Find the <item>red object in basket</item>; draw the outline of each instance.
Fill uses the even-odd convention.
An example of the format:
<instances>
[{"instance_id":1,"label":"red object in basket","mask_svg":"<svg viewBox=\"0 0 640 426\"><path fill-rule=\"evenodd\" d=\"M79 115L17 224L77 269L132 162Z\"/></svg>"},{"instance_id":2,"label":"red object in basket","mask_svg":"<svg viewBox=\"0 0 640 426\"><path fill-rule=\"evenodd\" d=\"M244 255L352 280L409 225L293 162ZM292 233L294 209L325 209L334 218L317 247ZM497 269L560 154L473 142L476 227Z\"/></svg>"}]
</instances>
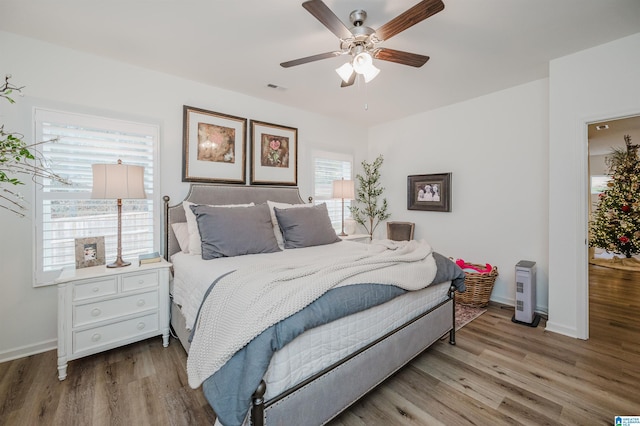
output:
<instances>
[{"instance_id":1,"label":"red object in basket","mask_svg":"<svg viewBox=\"0 0 640 426\"><path fill-rule=\"evenodd\" d=\"M493 270L491 265L487 263L484 268L475 264L468 263L461 259L457 259L455 263L462 269L465 270L470 270L479 273L489 273Z\"/></svg>"}]
</instances>

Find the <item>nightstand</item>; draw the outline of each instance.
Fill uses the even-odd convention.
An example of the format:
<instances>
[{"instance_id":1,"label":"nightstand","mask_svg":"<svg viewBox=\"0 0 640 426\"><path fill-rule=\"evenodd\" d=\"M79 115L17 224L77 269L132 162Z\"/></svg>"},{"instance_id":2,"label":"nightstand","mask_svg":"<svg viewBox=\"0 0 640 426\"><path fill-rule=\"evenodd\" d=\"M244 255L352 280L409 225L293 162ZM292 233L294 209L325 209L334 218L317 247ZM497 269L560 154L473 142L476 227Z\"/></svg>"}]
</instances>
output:
<instances>
[{"instance_id":1,"label":"nightstand","mask_svg":"<svg viewBox=\"0 0 640 426\"><path fill-rule=\"evenodd\" d=\"M343 240L348 241L361 242L368 243L370 242L370 238L369 234L350 234L352 235L342 236L338 236Z\"/></svg>"},{"instance_id":2,"label":"nightstand","mask_svg":"<svg viewBox=\"0 0 640 426\"><path fill-rule=\"evenodd\" d=\"M163 259L162 262L118 268L110 268L99 266L80 269L65 269L55 282L58 288L58 366L59 380L65 380L67 373L67 363L72 360L162 334L164 348L169 344L169 269L171 265Z\"/></svg>"}]
</instances>

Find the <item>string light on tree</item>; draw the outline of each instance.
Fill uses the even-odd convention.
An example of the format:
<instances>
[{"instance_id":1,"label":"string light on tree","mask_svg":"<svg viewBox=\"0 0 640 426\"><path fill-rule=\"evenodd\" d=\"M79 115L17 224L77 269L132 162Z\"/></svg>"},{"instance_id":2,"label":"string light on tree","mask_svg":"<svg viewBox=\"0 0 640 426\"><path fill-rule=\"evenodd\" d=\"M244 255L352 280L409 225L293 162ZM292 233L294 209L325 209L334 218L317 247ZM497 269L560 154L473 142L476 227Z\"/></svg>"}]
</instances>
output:
<instances>
[{"instance_id":1,"label":"string light on tree","mask_svg":"<svg viewBox=\"0 0 640 426\"><path fill-rule=\"evenodd\" d=\"M615 149L607 159L611 180L607 183L607 187L604 192L599 195L599 203L594 213L590 226L590 233L589 246L602 248L610 252L623 254L627 259L640 252L640 161L638 157L638 150L640 146L631 144L631 139L629 135L624 136L626 149Z\"/></svg>"}]
</instances>

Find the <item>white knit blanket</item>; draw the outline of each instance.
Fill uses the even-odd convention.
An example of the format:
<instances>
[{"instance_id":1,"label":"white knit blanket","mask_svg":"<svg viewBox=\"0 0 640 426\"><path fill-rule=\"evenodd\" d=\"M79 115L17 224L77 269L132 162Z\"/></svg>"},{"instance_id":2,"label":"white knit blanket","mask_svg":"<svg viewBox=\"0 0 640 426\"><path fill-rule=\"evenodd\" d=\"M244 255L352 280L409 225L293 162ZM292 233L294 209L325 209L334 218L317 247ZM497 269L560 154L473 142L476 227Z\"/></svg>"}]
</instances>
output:
<instances>
[{"instance_id":1,"label":"white knit blanket","mask_svg":"<svg viewBox=\"0 0 640 426\"><path fill-rule=\"evenodd\" d=\"M436 269L431 247L425 241L395 242L384 240L371 243L366 253L339 258L330 255L304 259L295 264L258 264L239 270L220 279L211 291L201 308L187 362L189 385L194 389L221 368L234 354L267 328L296 313L317 299L329 290L340 286L363 283L373 283L395 285L406 290L418 290L429 285L435 277Z\"/></svg>"}]
</instances>

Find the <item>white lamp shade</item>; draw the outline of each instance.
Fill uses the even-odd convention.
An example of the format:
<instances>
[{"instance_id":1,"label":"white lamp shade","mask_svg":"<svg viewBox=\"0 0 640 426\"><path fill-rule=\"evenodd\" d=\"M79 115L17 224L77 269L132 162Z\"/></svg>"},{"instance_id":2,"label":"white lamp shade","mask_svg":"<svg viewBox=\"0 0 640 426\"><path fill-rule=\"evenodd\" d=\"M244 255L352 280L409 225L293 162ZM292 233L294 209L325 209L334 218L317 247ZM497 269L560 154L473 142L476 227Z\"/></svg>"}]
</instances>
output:
<instances>
[{"instance_id":1,"label":"white lamp shade","mask_svg":"<svg viewBox=\"0 0 640 426\"><path fill-rule=\"evenodd\" d=\"M120 164L92 164L93 176L93 185L91 198L96 199L142 199L147 198L144 189L144 167L140 166L126 165Z\"/></svg>"},{"instance_id":2,"label":"white lamp shade","mask_svg":"<svg viewBox=\"0 0 640 426\"><path fill-rule=\"evenodd\" d=\"M366 52L362 52L355 56L353 62L353 66L354 70L358 73L363 74L368 67L372 65L373 60L370 54Z\"/></svg>"},{"instance_id":3,"label":"white lamp shade","mask_svg":"<svg viewBox=\"0 0 640 426\"><path fill-rule=\"evenodd\" d=\"M367 83L374 79L378 74L381 71L373 65L373 59L371 55L367 52L362 52L355 56L353 63L353 69L358 73L364 76L365 83Z\"/></svg>"},{"instance_id":4,"label":"white lamp shade","mask_svg":"<svg viewBox=\"0 0 640 426\"><path fill-rule=\"evenodd\" d=\"M353 66L348 62L336 69L337 74L338 74L345 83L349 82L349 81L351 77L354 72Z\"/></svg>"},{"instance_id":5,"label":"white lamp shade","mask_svg":"<svg viewBox=\"0 0 640 426\"><path fill-rule=\"evenodd\" d=\"M354 182L353 180L346 180L343 179L339 180L333 180L333 198L346 199L355 199L355 195Z\"/></svg>"},{"instance_id":6,"label":"white lamp shade","mask_svg":"<svg viewBox=\"0 0 640 426\"><path fill-rule=\"evenodd\" d=\"M367 83L374 79L379 73L381 71L373 65L372 63L370 66L365 69L362 73L364 77L365 83Z\"/></svg>"}]
</instances>

